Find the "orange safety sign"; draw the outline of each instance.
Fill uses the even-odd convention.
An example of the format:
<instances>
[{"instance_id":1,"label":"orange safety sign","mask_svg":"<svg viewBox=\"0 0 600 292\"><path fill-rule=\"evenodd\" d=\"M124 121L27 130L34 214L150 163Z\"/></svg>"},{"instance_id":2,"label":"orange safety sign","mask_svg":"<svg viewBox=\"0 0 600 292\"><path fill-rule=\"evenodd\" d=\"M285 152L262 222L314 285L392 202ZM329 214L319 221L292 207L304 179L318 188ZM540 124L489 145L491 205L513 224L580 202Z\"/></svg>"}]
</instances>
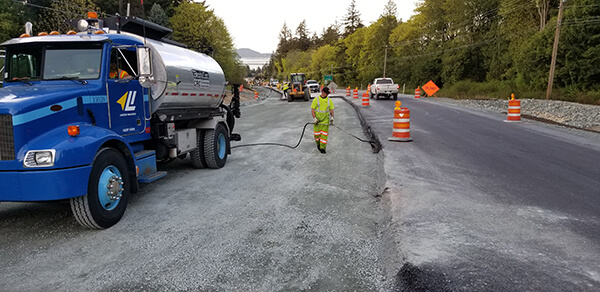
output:
<instances>
[{"instance_id":1,"label":"orange safety sign","mask_svg":"<svg viewBox=\"0 0 600 292\"><path fill-rule=\"evenodd\" d=\"M428 96L433 96L438 90L439 92L439 87L432 81L431 80L421 87L423 88L423 89Z\"/></svg>"}]
</instances>

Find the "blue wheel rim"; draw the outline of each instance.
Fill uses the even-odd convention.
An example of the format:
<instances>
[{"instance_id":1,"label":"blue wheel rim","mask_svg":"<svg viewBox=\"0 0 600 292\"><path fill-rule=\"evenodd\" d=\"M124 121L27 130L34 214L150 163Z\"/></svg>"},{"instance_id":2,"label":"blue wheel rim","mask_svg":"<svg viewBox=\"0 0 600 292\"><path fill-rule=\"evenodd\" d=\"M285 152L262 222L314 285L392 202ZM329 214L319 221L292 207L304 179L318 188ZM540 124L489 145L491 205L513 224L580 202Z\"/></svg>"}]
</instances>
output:
<instances>
[{"instance_id":1,"label":"blue wheel rim","mask_svg":"<svg viewBox=\"0 0 600 292\"><path fill-rule=\"evenodd\" d=\"M109 189L109 185L122 182L121 174L117 167L110 165L105 168L101 174L98 183L98 197L100 204L105 210L110 211L114 209L118 206L122 192L120 189L120 186L116 187L117 191L115 191L115 187ZM116 192L115 194L110 194L111 191ZM110 182L112 178L114 181Z\"/></svg>"},{"instance_id":2,"label":"blue wheel rim","mask_svg":"<svg viewBox=\"0 0 600 292\"><path fill-rule=\"evenodd\" d=\"M217 141L217 149L218 155L220 159L224 159L226 152L226 144L225 137L222 133L220 134L219 135Z\"/></svg>"}]
</instances>

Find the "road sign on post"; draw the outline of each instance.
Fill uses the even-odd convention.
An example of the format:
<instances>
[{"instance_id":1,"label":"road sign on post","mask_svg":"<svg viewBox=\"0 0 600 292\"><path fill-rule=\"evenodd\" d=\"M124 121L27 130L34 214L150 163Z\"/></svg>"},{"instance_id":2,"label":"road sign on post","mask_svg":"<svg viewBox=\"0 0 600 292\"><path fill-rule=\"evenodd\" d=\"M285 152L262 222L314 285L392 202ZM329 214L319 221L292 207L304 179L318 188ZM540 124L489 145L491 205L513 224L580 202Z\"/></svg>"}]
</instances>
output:
<instances>
[{"instance_id":1,"label":"road sign on post","mask_svg":"<svg viewBox=\"0 0 600 292\"><path fill-rule=\"evenodd\" d=\"M331 81L333 80L332 75L325 75L324 77L324 81Z\"/></svg>"},{"instance_id":2,"label":"road sign on post","mask_svg":"<svg viewBox=\"0 0 600 292\"><path fill-rule=\"evenodd\" d=\"M439 92L439 87L432 81L431 80L421 87L422 88L428 96L433 96L438 90Z\"/></svg>"}]
</instances>

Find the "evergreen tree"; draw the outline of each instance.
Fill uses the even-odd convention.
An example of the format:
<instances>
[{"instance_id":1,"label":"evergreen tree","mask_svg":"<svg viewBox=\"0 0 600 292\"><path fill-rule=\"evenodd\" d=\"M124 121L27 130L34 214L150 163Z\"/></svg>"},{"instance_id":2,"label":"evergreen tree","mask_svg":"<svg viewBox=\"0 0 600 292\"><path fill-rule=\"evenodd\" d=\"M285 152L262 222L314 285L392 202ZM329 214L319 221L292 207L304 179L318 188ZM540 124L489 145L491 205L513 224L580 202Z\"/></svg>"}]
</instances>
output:
<instances>
[{"instance_id":1,"label":"evergreen tree","mask_svg":"<svg viewBox=\"0 0 600 292\"><path fill-rule=\"evenodd\" d=\"M308 50L311 46L311 42L309 36L310 32L308 30L305 19L298 25L298 26L296 30L295 47L293 49L304 51Z\"/></svg>"},{"instance_id":2,"label":"evergreen tree","mask_svg":"<svg viewBox=\"0 0 600 292\"><path fill-rule=\"evenodd\" d=\"M160 5L156 3L155 3L150 10L149 14L148 15L148 20L157 24L167 27L169 27L169 19L167 15Z\"/></svg>"},{"instance_id":3,"label":"evergreen tree","mask_svg":"<svg viewBox=\"0 0 600 292\"><path fill-rule=\"evenodd\" d=\"M357 11L356 6L355 0L352 0L351 4L350 5L347 10L347 13L343 21L344 29L344 37L346 37L350 35L355 32L358 28L364 27L364 26L361 21L360 16L360 12Z\"/></svg>"},{"instance_id":4,"label":"evergreen tree","mask_svg":"<svg viewBox=\"0 0 600 292\"><path fill-rule=\"evenodd\" d=\"M392 0L388 0L387 4L385 5L383 14L379 16L381 17L379 18L392 17L390 16L397 17L397 7L396 3Z\"/></svg>"}]
</instances>

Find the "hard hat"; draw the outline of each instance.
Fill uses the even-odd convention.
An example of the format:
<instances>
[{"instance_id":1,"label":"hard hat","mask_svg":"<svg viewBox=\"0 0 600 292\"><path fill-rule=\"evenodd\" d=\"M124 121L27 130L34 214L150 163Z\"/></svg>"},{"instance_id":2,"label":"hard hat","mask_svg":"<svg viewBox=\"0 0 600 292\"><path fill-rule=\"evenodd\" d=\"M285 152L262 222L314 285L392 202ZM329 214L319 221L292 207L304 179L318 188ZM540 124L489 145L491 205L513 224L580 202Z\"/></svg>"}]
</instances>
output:
<instances>
[{"instance_id":1,"label":"hard hat","mask_svg":"<svg viewBox=\"0 0 600 292\"><path fill-rule=\"evenodd\" d=\"M322 92L327 93L325 94L330 94L330 91L328 87L323 87L322 90Z\"/></svg>"}]
</instances>

